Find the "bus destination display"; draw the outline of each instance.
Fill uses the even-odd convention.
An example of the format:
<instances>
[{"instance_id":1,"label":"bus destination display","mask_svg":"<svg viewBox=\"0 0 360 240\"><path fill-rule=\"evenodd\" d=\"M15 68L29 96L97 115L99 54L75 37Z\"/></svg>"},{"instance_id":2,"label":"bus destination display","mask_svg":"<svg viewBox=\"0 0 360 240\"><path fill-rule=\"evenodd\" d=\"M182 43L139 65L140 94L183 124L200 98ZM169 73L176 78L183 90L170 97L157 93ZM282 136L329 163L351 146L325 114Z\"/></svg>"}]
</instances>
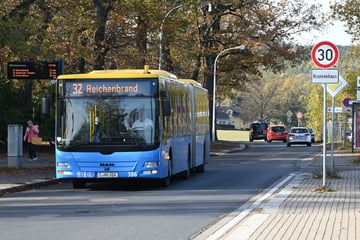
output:
<instances>
[{"instance_id":1,"label":"bus destination display","mask_svg":"<svg viewBox=\"0 0 360 240\"><path fill-rule=\"evenodd\" d=\"M47 62L49 61L17 61L13 62L8 62L7 66L8 74L8 79L52 79L57 77L60 73L60 66L59 61Z\"/></svg>"},{"instance_id":2,"label":"bus destination display","mask_svg":"<svg viewBox=\"0 0 360 240\"><path fill-rule=\"evenodd\" d=\"M100 80L82 80L70 81L72 80L66 82L66 97L83 96L100 96L113 95L142 96L153 96L156 92L157 88L155 83L151 83L151 81L146 81L138 80L132 81L116 80L112 80L108 81Z\"/></svg>"}]
</instances>

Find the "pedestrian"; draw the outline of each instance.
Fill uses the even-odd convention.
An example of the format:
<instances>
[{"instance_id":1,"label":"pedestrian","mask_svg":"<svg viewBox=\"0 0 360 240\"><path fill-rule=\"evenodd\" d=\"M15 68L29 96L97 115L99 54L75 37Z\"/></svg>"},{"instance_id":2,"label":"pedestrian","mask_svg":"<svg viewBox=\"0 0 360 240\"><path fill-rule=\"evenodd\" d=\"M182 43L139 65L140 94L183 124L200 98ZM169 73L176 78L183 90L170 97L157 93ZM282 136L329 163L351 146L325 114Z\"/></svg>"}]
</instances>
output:
<instances>
[{"instance_id":1,"label":"pedestrian","mask_svg":"<svg viewBox=\"0 0 360 240\"><path fill-rule=\"evenodd\" d=\"M32 143L32 139L33 137L37 137L39 133L39 130L37 125L33 125L33 123L30 119L28 122L27 120L27 125L24 137L23 139L28 145L29 161L37 161L38 159L38 158L35 145Z\"/></svg>"}]
</instances>

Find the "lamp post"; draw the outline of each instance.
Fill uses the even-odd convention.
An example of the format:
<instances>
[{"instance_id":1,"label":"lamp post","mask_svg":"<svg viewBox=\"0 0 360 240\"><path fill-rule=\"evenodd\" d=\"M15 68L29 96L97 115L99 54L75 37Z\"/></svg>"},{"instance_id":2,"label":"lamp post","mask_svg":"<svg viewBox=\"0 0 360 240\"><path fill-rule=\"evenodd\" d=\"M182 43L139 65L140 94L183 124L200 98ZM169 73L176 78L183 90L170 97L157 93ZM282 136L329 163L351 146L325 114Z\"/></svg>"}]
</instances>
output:
<instances>
[{"instance_id":1,"label":"lamp post","mask_svg":"<svg viewBox=\"0 0 360 240\"><path fill-rule=\"evenodd\" d=\"M162 21L162 23L160 27L159 42L159 70L161 70L162 60L162 47L163 33L164 35L163 30L163 26L165 22L167 17L173 12L182 7L184 6L182 5L178 5L180 6L177 6L169 10L164 17Z\"/></svg>"},{"instance_id":2,"label":"lamp post","mask_svg":"<svg viewBox=\"0 0 360 240\"><path fill-rule=\"evenodd\" d=\"M216 83L216 78L217 62L218 58L225 52L238 49L240 50L244 50L246 46L242 45L240 46L238 46L226 49L220 52L216 57L214 62L213 85L213 100L212 119L212 139L213 143L216 139L215 140L216 122Z\"/></svg>"}]
</instances>

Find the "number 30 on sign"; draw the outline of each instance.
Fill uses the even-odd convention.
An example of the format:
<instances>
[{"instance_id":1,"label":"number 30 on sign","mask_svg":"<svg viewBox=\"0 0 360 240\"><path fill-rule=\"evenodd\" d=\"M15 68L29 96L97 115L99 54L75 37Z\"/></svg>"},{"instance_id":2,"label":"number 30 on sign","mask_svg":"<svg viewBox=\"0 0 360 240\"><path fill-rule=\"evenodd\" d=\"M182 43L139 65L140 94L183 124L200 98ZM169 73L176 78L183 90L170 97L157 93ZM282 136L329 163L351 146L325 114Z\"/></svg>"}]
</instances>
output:
<instances>
[{"instance_id":1,"label":"number 30 on sign","mask_svg":"<svg viewBox=\"0 0 360 240\"><path fill-rule=\"evenodd\" d=\"M325 41L317 44L313 47L311 55L313 61L318 67L325 68L329 68L336 64L339 58L339 51L337 47L332 43L327 41Z\"/></svg>"}]
</instances>

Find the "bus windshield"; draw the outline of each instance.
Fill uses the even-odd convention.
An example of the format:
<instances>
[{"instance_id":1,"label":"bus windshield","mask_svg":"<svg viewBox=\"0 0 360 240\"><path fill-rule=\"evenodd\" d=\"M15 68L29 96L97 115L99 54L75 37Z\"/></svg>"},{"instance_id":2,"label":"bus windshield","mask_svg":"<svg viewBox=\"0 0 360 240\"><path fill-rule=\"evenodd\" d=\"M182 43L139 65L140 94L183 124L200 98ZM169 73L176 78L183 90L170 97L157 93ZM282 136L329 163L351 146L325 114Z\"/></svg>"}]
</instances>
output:
<instances>
[{"instance_id":1,"label":"bus windshield","mask_svg":"<svg viewBox=\"0 0 360 240\"><path fill-rule=\"evenodd\" d=\"M57 135L57 147L65 149L88 145L125 145L153 145L159 142L158 137L156 114L156 102L154 97L124 96L115 96L109 97L67 97L59 100Z\"/></svg>"}]
</instances>

